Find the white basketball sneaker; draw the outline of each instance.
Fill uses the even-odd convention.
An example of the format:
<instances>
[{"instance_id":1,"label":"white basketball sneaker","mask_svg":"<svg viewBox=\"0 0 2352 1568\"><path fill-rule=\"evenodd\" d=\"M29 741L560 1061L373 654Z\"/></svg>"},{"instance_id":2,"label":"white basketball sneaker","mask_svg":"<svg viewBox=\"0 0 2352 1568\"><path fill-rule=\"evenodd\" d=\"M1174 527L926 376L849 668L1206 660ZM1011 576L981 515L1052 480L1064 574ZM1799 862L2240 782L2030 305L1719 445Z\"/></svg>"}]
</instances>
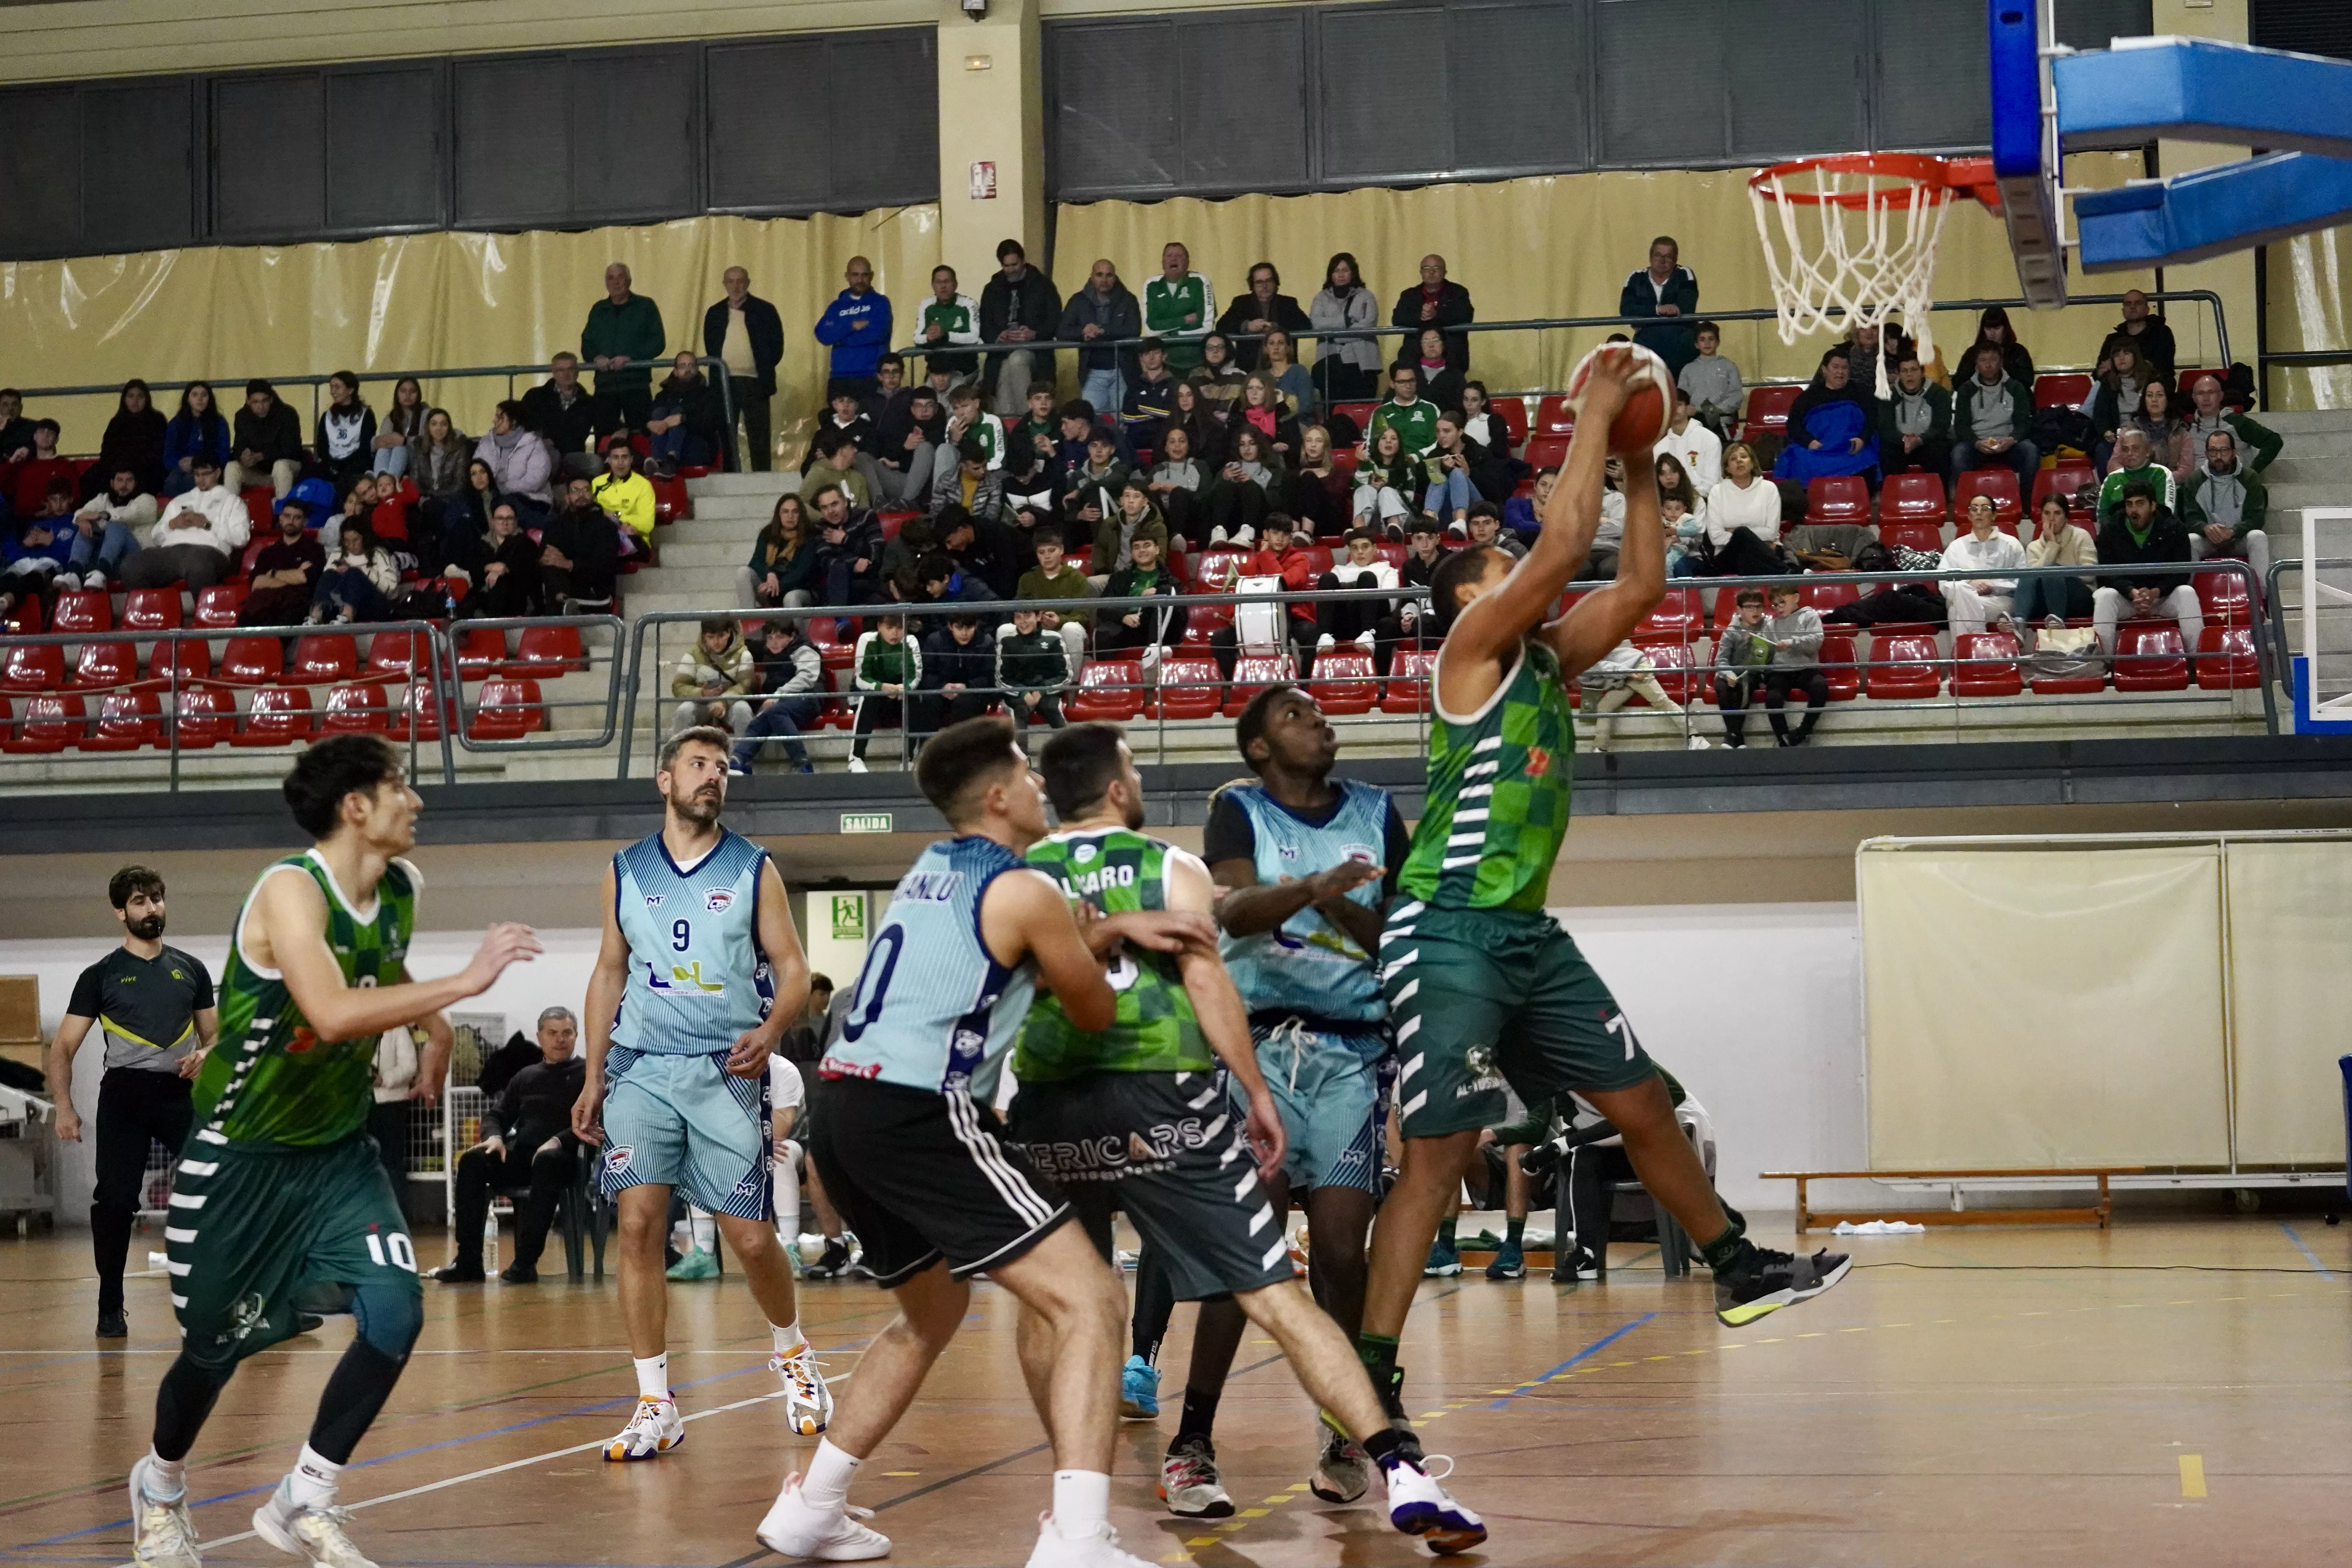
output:
<instances>
[{"instance_id":1,"label":"white basketball sneaker","mask_svg":"<svg viewBox=\"0 0 2352 1568\"><path fill-rule=\"evenodd\" d=\"M756 1530L757 1537L763 1545L782 1555L797 1559L835 1562L861 1561L882 1557L890 1551L889 1538L858 1521L873 1517L871 1510L851 1507L837 1510L820 1510L807 1502L801 1488L801 1475L796 1471L788 1477L781 1493Z\"/></svg>"},{"instance_id":2,"label":"white basketball sneaker","mask_svg":"<svg viewBox=\"0 0 2352 1568\"><path fill-rule=\"evenodd\" d=\"M629 1461L647 1459L681 1445L685 1435L674 1399L641 1396L629 1423L603 1447L603 1457L609 1461Z\"/></svg>"},{"instance_id":3,"label":"white basketball sneaker","mask_svg":"<svg viewBox=\"0 0 2352 1568\"><path fill-rule=\"evenodd\" d=\"M1399 1531L1421 1537L1433 1552L1442 1556L1465 1552L1486 1540L1487 1531L1480 1517L1454 1500L1440 1484L1441 1476L1451 1473L1452 1460L1438 1456L1434 1460L1392 1454L1381 1467L1391 1523ZM1433 1477L1426 1466L1442 1462L1446 1469Z\"/></svg>"},{"instance_id":4,"label":"white basketball sneaker","mask_svg":"<svg viewBox=\"0 0 2352 1568\"><path fill-rule=\"evenodd\" d=\"M796 1434L812 1437L824 1432L829 1425L834 1406L833 1395L819 1368L812 1347L804 1339L799 1348L789 1354L772 1353L767 1366L781 1381L787 1400L787 1421Z\"/></svg>"},{"instance_id":5,"label":"white basketball sneaker","mask_svg":"<svg viewBox=\"0 0 2352 1568\"><path fill-rule=\"evenodd\" d=\"M350 1510L335 1507L322 1509L296 1507L282 1482L253 1516L254 1530L264 1541L282 1552L324 1568L376 1568L374 1564L350 1541L342 1529L352 1517Z\"/></svg>"},{"instance_id":6,"label":"white basketball sneaker","mask_svg":"<svg viewBox=\"0 0 2352 1568\"><path fill-rule=\"evenodd\" d=\"M143 1458L135 1464L129 1479L130 1501L135 1533L132 1568L202 1568L198 1535L191 1517L184 1490L180 1497L164 1502L150 1495L143 1485L152 1471L149 1458Z\"/></svg>"},{"instance_id":7,"label":"white basketball sneaker","mask_svg":"<svg viewBox=\"0 0 2352 1568\"><path fill-rule=\"evenodd\" d=\"M1152 1568L1149 1562L1120 1550L1117 1531L1105 1521L1091 1531L1076 1535L1065 1534L1049 1512L1040 1514L1040 1533L1026 1568Z\"/></svg>"}]
</instances>

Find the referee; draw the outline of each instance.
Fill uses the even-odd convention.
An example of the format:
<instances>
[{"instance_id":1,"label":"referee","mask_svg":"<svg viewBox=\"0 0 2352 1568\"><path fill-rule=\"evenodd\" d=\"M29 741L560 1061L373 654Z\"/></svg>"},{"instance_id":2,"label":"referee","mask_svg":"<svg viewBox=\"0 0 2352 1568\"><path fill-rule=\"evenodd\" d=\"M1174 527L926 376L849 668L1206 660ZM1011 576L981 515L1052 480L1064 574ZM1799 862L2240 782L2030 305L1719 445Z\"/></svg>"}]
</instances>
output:
<instances>
[{"instance_id":1,"label":"referee","mask_svg":"<svg viewBox=\"0 0 2352 1568\"><path fill-rule=\"evenodd\" d=\"M160 942L165 926L165 888L160 874L143 866L123 867L109 882L109 896L126 933L121 946L80 973L50 1051L49 1076L58 1140L77 1142L83 1133L72 1104L73 1059L94 1021L100 1028L106 1054L96 1116L96 1184L91 1213L93 1247L99 1277L98 1338L124 1338L128 1332L122 1279L131 1233L140 1205L151 1140L163 1143L176 1161L192 1128L192 1079L216 1037L217 1019L211 977L196 958Z\"/></svg>"}]
</instances>

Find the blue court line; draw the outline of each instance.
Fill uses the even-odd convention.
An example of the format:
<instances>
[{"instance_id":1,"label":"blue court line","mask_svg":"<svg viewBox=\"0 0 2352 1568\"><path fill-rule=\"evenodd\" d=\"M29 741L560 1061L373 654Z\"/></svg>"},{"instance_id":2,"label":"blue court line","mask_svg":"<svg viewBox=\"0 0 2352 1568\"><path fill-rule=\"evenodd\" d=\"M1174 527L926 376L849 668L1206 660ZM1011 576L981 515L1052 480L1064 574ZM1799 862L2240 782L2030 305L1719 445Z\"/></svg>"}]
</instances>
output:
<instances>
[{"instance_id":1,"label":"blue court line","mask_svg":"<svg viewBox=\"0 0 2352 1568\"><path fill-rule=\"evenodd\" d=\"M2281 1220L2280 1227L2293 1244L2306 1258L2322 1278L2332 1280L2337 1277L2329 1269L2290 1224Z\"/></svg>"},{"instance_id":2,"label":"blue court line","mask_svg":"<svg viewBox=\"0 0 2352 1568\"><path fill-rule=\"evenodd\" d=\"M1536 1384L1543 1383L1590 1357L1628 1333L1654 1319L1659 1314L1654 1310L1634 1318L1582 1349L1568 1359L1521 1384L1521 1389L1495 1400L1486 1406L1490 1409L1501 1409Z\"/></svg>"}]
</instances>

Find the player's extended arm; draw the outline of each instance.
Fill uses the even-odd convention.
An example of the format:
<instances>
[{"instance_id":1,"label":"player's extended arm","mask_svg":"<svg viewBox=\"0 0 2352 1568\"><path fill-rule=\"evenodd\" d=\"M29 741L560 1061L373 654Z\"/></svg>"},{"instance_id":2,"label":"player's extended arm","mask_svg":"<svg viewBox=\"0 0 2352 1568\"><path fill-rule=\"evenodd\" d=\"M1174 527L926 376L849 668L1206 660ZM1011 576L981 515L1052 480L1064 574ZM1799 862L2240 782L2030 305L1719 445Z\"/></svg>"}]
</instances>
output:
<instances>
[{"instance_id":1,"label":"player's extended arm","mask_svg":"<svg viewBox=\"0 0 2352 1568\"><path fill-rule=\"evenodd\" d=\"M1617 578L1607 586L1583 595L1567 615L1545 627L1542 636L1559 660L1563 680L1571 680L1623 640L1661 602L1665 588L1664 534L1651 455L1644 453L1624 456L1626 517Z\"/></svg>"},{"instance_id":2,"label":"player's extended arm","mask_svg":"<svg viewBox=\"0 0 2352 1568\"><path fill-rule=\"evenodd\" d=\"M611 1043L611 1030L625 989L630 961L627 943L619 928L615 906L616 892L614 869L608 864L603 885L604 926L598 956L590 979L583 1009L587 1063L583 1088L572 1109L572 1131L584 1143L602 1144L601 1105L605 1090L604 1064Z\"/></svg>"},{"instance_id":3,"label":"player's extended arm","mask_svg":"<svg viewBox=\"0 0 2352 1568\"><path fill-rule=\"evenodd\" d=\"M1026 956L1034 958L1041 979L1058 999L1074 1027L1084 1032L1099 1032L1115 1021L1116 998L1098 957L1083 934L1058 885L1041 872L1018 868L995 877L982 898L980 923L982 942L998 963L1011 967Z\"/></svg>"},{"instance_id":4,"label":"player's extended arm","mask_svg":"<svg viewBox=\"0 0 2352 1568\"><path fill-rule=\"evenodd\" d=\"M1383 868L1370 862L1349 860L1304 878L1286 878L1275 885L1259 882L1254 861L1235 857L1217 863L1209 869L1220 892L1214 910L1219 926L1230 936L1249 936L1276 930L1293 916L1307 907L1339 903L1352 889L1383 875ZM1380 917L1377 911L1349 902L1349 906L1359 910L1370 919L1369 941L1377 943ZM1362 945L1365 940L1354 927L1343 923L1343 929ZM1327 918L1332 918L1332 909L1322 909Z\"/></svg>"},{"instance_id":5,"label":"player's extended arm","mask_svg":"<svg viewBox=\"0 0 2352 1568\"><path fill-rule=\"evenodd\" d=\"M411 1097L431 1106L438 1103L449 1060L454 1052L454 1031L444 1013L436 1010L418 1022L426 1036L425 1047L420 1055L417 1079Z\"/></svg>"},{"instance_id":6,"label":"player's extended arm","mask_svg":"<svg viewBox=\"0 0 2352 1568\"><path fill-rule=\"evenodd\" d=\"M247 917L242 947L258 965L276 968L311 1029L324 1041L347 1040L412 1024L425 1016L488 990L509 963L529 959L542 950L529 926L506 922L491 925L476 956L457 973L442 979L378 987L349 987L326 939L327 911L320 886L310 878L278 874L263 880Z\"/></svg>"},{"instance_id":7,"label":"player's extended arm","mask_svg":"<svg viewBox=\"0 0 2352 1568\"><path fill-rule=\"evenodd\" d=\"M1244 1093L1247 1106L1244 1131L1262 1180L1271 1181L1283 1166L1286 1140L1283 1123L1259 1066L1245 1007L1213 943L1192 943L1176 955L1184 987L1207 1043ZM1216 891L1205 865L1193 856L1180 852L1169 856L1167 901L1170 910L1208 913L1216 901Z\"/></svg>"},{"instance_id":8,"label":"player's extended arm","mask_svg":"<svg viewBox=\"0 0 2352 1568\"><path fill-rule=\"evenodd\" d=\"M773 858L763 860L757 892L756 935L770 966L772 997L770 1012L761 1024L740 1036L730 1051L726 1070L738 1077L754 1077L767 1072L767 1063L789 1022L805 1012L810 969L791 915L787 895Z\"/></svg>"},{"instance_id":9,"label":"player's extended arm","mask_svg":"<svg viewBox=\"0 0 2352 1568\"><path fill-rule=\"evenodd\" d=\"M64 1016L51 1046L47 1066L48 1089L54 1104L56 1137L61 1142L79 1142L81 1134L80 1120L74 1110L71 1096L74 1058L94 1019L69 1014Z\"/></svg>"}]
</instances>

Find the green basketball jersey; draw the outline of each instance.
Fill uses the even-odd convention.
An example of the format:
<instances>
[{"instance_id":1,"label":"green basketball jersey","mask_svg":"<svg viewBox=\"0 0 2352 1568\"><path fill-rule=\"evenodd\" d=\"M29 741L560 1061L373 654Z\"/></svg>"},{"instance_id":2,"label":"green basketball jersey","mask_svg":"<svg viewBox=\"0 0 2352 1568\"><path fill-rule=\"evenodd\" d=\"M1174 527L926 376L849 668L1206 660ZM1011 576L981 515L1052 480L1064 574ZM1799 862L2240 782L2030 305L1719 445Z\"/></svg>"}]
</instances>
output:
<instances>
[{"instance_id":1,"label":"green basketball jersey","mask_svg":"<svg viewBox=\"0 0 2352 1568\"><path fill-rule=\"evenodd\" d=\"M220 1047L207 1060L194 1089L194 1113L206 1131L232 1143L314 1146L334 1143L365 1128L371 1111L376 1036L322 1042L307 1024L279 975L251 965L239 950L250 894L237 919L219 993ZM276 861L263 879L291 866L308 874L319 887L327 907L327 938L347 985L364 988L400 984L404 958L414 930L420 876L406 860L394 859L374 888L373 912L364 919L350 906L315 851Z\"/></svg>"},{"instance_id":2,"label":"green basketball jersey","mask_svg":"<svg viewBox=\"0 0 2352 1568\"><path fill-rule=\"evenodd\" d=\"M1032 1005L1015 1047L1013 1071L1024 1082L1057 1081L1092 1071L1170 1072L1210 1069L1214 1064L1172 955L1145 951L1125 952L1108 976L1117 994L1115 1023L1100 1035L1076 1030L1056 999L1045 993ZM1072 903L1088 902L1106 914L1166 910L1166 872L1171 846L1126 828L1056 834L1032 847L1024 863L1056 879Z\"/></svg>"},{"instance_id":3,"label":"green basketball jersey","mask_svg":"<svg viewBox=\"0 0 2352 1568\"><path fill-rule=\"evenodd\" d=\"M1411 898L1438 908L1540 910L1545 904L1550 876L1570 822L1574 732L1570 706L1556 657L1548 646L1530 638L1523 642L1521 657L1486 704L1475 714L1454 720L1434 707L1431 718L1426 801L1399 885Z\"/></svg>"}]
</instances>

